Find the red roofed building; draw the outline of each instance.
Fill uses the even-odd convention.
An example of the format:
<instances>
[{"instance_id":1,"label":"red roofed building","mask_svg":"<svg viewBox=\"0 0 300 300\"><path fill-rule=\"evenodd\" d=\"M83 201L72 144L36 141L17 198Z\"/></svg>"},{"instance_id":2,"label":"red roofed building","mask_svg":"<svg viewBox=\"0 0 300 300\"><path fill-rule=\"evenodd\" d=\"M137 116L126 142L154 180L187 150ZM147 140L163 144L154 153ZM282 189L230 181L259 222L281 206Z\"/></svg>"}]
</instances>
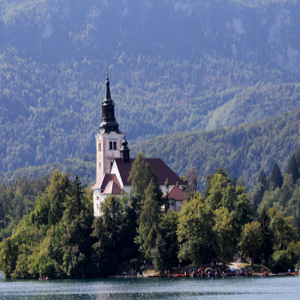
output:
<instances>
[{"instance_id":1,"label":"red roofed building","mask_svg":"<svg viewBox=\"0 0 300 300\"><path fill-rule=\"evenodd\" d=\"M179 212L181 209L181 205L182 205L185 194L183 190L176 184L169 189L168 201L168 205L167 209L171 209L171 210ZM163 195L164 199L167 195L167 193L166 193ZM166 209L164 206L163 210Z\"/></svg>"},{"instance_id":2,"label":"red roofed building","mask_svg":"<svg viewBox=\"0 0 300 300\"><path fill-rule=\"evenodd\" d=\"M115 104L111 98L109 78L106 79L106 91L105 98L102 102L102 121L100 125L100 129L96 136L96 150L97 154L96 179L96 183L93 187L94 215L100 217L100 204L108 195L121 195L122 191L129 193L132 187L128 179L135 158L130 158L130 150L124 134L119 131L119 126L115 119L114 108ZM169 193L175 196L177 200L173 199L175 201L182 201L178 199L182 196L183 191L180 189L184 184L180 177L175 173L159 158L145 158L145 161L151 166L158 177L158 181L154 184L158 184L164 193L168 192L164 184L168 178L170 188ZM179 203L174 207L179 207Z\"/></svg>"}]
</instances>

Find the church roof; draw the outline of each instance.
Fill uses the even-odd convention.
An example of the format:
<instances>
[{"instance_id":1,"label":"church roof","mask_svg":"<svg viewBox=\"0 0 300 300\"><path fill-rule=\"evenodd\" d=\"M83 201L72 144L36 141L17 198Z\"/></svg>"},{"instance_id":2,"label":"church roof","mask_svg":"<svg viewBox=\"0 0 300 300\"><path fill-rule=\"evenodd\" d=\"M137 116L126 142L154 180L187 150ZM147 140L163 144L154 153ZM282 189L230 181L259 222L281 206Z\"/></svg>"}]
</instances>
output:
<instances>
[{"instance_id":1,"label":"church roof","mask_svg":"<svg viewBox=\"0 0 300 300\"><path fill-rule=\"evenodd\" d=\"M114 195L123 193L122 192L122 190L114 181L110 181L103 192L101 193L107 195L107 194L111 195L112 194Z\"/></svg>"},{"instance_id":2,"label":"church roof","mask_svg":"<svg viewBox=\"0 0 300 300\"><path fill-rule=\"evenodd\" d=\"M111 180L119 186L120 186L120 184L115 174L104 174L101 178L92 188L92 190L99 190L99 189L103 191L106 187Z\"/></svg>"},{"instance_id":3,"label":"church roof","mask_svg":"<svg viewBox=\"0 0 300 300\"><path fill-rule=\"evenodd\" d=\"M176 185L175 185L169 190L169 194L168 198L171 199L181 201L183 200L185 194L183 190L179 187ZM165 197L166 197L166 193L162 196Z\"/></svg>"},{"instance_id":4,"label":"church roof","mask_svg":"<svg viewBox=\"0 0 300 300\"><path fill-rule=\"evenodd\" d=\"M177 183L180 185L184 185L184 183L182 179L173 171L159 158L144 158L145 162L149 164L157 175L159 179L158 180L155 184L160 185L164 185L167 179L169 180L169 184L172 185L176 185ZM128 180L129 175L131 170L132 164L134 162L135 158L130 159L130 163L123 163L122 159L120 158L116 158L115 161L121 177L124 186L130 186L131 184Z\"/></svg>"}]
</instances>

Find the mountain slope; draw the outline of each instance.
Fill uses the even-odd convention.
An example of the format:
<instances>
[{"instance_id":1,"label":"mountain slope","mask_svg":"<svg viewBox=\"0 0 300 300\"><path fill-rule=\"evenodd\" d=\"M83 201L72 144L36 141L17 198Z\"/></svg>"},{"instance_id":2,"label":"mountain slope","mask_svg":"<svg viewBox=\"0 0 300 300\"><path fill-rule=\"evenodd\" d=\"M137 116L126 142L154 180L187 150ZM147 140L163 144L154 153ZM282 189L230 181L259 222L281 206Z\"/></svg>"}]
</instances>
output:
<instances>
[{"instance_id":1,"label":"mountain slope","mask_svg":"<svg viewBox=\"0 0 300 300\"><path fill-rule=\"evenodd\" d=\"M171 135L160 136L150 140L142 141L134 145L130 145L132 157L135 157L138 151L146 153L147 157L161 157L178 175L185 175L187 168L196 167L200 175L200 185L203 189L206 176L219 167L225 168L237 177L243 176L250 188L254 186L259 173L262 167L268 175L276 161L281 168L283 172L286 168L292 152L300 146L300 108L293 111L277 115L254 123L206 131L182 133L178 132ZM0 181L7 183L15 180L20 176L24 176L32 180L49 174L56 168L62 171L71 173L74 178L77 173L83 181L89 184L95 182L95 155L86 155L81 159L72 159L59 163L48 164L44 166L23 168L5 173Z\"/></svg>"},{"instance_id":2,"label":"mountain slope","mask_svg":"<svg viewBox=\"0 0 300 300\"><path fill-rule=\"evenodd\" d=\"M216 1L176 0L165 1L157 0L132 0L124 1L88 0L84 2L77 0L1 0L0 8L0 174L27 166L41 166L47 163L60 163L66 159L80 157L85 153L95 153L94 137L101 119L101 101L104 96L105 72L109 71L112 84L112 95L116 102L117 118L121 128L132 143L164 134L211 129L258 120L300 107L299 27L300 1L246 1L220 0Z\"/></svg>"}]
</instances>

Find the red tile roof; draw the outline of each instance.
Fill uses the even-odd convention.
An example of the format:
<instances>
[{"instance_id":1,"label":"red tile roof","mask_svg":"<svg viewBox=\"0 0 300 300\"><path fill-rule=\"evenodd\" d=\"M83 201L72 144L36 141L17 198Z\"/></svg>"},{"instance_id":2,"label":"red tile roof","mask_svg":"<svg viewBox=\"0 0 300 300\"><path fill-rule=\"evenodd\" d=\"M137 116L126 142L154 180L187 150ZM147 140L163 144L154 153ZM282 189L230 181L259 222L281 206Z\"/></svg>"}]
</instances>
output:
<instances>
[{"instance_id":1,"label":"red tile roof","mask_svg":"<svg viewBox=\"0 0 300 300\"><path fill-rule=\"evenodd\" d=\"M105 190L101 193L106 195L109 194L109 195L113 194L114 195L123 193L122 192L122 190L115 182L111 181L110 181L105 189Z\"/></svg>"},{"instance_id":2,"label":"red tile roof","mask_svg":"<svg viewBox=\"0 0 300 300\"><path fill-rule=\"evenodd\" d=\"M169 197L167 198L180 201L184 200L183 199L185 194L183 190L179 187L175 185L176 186L171 187L171 189L169 191ZM166 193L162 196L165 197L166 197Z\"/></svg>"},{"instance_id":3,"label":"red tile roof","mask_svg":"<svg viewBox=\"0 0 300 300\"><path fill-rule=\"evenodd\" d=\"M149 163L152 168L157 175L159 179L158 180L155 184L160 185L164 185L167 179L169 180L169 185L174 185L178 182L179 185L184 185L184 183L182 179L173 171L159 158L144 158L145 162ZM127 186L131 185L131 183L127 181L131 170L132 164L134 162L135 158L130 159L130 163L123 163L122 159L120 158L115 159L115 160L121 176L124 185Z\"/></svg>"},{"instance_id":4,"label":"red tile roof","mask_svg":"<svg viewBox=\"0 0 300 300\"><path fill-rule=\"evenodd\" d=\"M103 191L106 187L109 182L111 181L115 182L119 187L120 185L120 184L115 174L104 174L101 178L92 188L92 190L99 190L99 189Z\"/></svg>"}]
</instances>

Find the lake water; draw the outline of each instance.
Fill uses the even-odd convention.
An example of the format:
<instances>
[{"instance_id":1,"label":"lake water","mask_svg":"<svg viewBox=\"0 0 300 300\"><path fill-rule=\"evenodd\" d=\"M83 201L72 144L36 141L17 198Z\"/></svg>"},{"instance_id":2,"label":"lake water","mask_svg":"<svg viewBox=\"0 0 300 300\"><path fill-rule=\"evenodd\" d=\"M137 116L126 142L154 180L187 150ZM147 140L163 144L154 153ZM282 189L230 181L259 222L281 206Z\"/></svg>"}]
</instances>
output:
<instances>
[{"instance_id":1,"label":"lake water","mask_svg":"<svg viewBox=\"0 0 300 300\"><path fill-rule=\"evenodd\" d=\"M40 282L37 280L5 280L0 274L0 300L5 299L9 300L16 299L27 299L38 300L42 299L65 300L84 300L88 299L99 300L129 300L184 299L228 299L232 300L237 299L250 299L254 300L265 299L300 299L300 277L283 278L249 278L245 277L212 279L189 278L185 279L129 279L124 278L120 279L64 280L52 280L48 282Z\"/></svg>"}]
</instances>

